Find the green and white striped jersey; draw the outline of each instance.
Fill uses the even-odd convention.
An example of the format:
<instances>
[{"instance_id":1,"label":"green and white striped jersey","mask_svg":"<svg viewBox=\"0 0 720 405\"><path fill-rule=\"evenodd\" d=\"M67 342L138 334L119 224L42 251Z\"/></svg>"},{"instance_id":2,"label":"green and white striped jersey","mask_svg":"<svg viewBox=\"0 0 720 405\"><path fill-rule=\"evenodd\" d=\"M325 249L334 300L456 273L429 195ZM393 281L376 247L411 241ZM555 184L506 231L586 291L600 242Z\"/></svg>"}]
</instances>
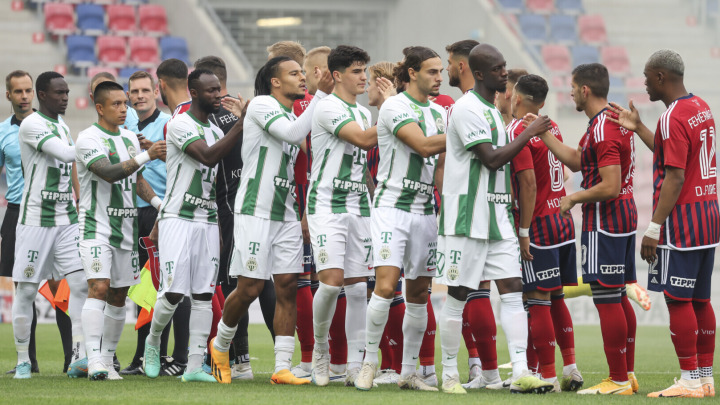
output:
<instances>
[{"instance_id":1,"label":"green and white striped jersey","mask_svg":"<svg viewBox=\"0 0 720 405\"><path fill-rule=\"evenodd\" d=\"M451 113L446 144L445 171L438 234L443 235L457 235L480 239L499 240L516 237L511 211L512 203L510 162L494 172L488 169L470 149L474 146L483 142L491 143L494 149L504 146L509 142L504 126L501 114L494 105L471 90L456 102Z\"/></svg>"},{"instance_id":2,"label":"green and white striped jersey","mask_svg":"<svg viewBox=\"0 0 720 405\"><path fill-rule=\"evenodd\" d=\"M69 145L74 145L68 127L60 116L57 120L50 118L39 112L34 112L22 121L19 130L19 139L23 171L25 180L21 204L19 223L31 226L51 227L78 223L78 217L73 198L71 182L73 162L65 163L41 151L45 142L54 137L58 138Z\"/></svg>"},{"instance_id":3,"label":"green and white striped jersey","mask_svg":"<svg viewBox=\"0 0 720 405\"><path fill-rule=\"evenodd\" d=\"M248 215L278 221L296 221L300 219L295 194L294 166L300 147L290 144L281 139L281 134L276 133L282 125L278 125L282 121L295 121L296 117L291 110L284 107L278 100L271 96L257 96L250 103L244 120L242 154L243 167L240 186L237 194L234 213Z\"/></svg>"},{"instance_id":4,"label":"green and white striped jersey","mask_svg":"<svg viewBox=\"0 0 720 405\"><path fill-rule=\"evenodd\" d=\"M391 207L414 213L429 215L434 214L434 174L437 156L424 158L395 136L397 131L404 126L413 122L419 125L427 137L445 133L447 116L444 108L432 102L421 103L411 97L406 91L386 100L380 110L378 123L379 166L377 176L378 183L375 193L375 207Z\"/></svg>"},{"instance_id":5,"label":"green and white striped jersey","mask_svg":"<svg viewBox=\"0 0 720 405\"><path fill-rule=\"evenodd\" d=\"M218 166L208 167L204 165L185 153L185 149L192 143L202 139L210 146L222 138L224 134L218 127L211 123L202 123L188 111L174 117L168 122L166 139L167 145L167 165L166 196L161 207L160 219L171 218L179 218L197 222L218 223L215 180Z\"/></svg>"},{"instance_id":6,"label":"green and white striped jersey","mask_svg":"<svg viewBox=\"0 0 720 405\"><path fill-rule=\"evenodd\" d=\"M313 114L311 139L313 157L309 191L307 204L308 214L325 213L350 213L370 217L370 201L365 180L366 160L366 151L339 138L338 134L345 125L354 121L364 130L370 127L369 120L371 115L368 109L358 104L350 104L345 102L333 93L318 103Z\"/></svg>"},{"instance_id":7,"label":"green and white striped jersey","mask_svg":"<svg viewBox=\"0 0 720 405\"><path fill-rule=\"evenodd\" d=\"M118 132L111 132L94 123L93 125L78 134L76 149L76 158L78 165L78 175L80 186L80 232L82 240L96 240L117 248L136 251L138 242L138 224L136 200L137 173L142 172L143 168L127 177L114 183L107 182L88 169L95 162L106 157L113 165L133 158L141 148L136 136L133 132L121 128Z\"/></svg>"}]
</instances>

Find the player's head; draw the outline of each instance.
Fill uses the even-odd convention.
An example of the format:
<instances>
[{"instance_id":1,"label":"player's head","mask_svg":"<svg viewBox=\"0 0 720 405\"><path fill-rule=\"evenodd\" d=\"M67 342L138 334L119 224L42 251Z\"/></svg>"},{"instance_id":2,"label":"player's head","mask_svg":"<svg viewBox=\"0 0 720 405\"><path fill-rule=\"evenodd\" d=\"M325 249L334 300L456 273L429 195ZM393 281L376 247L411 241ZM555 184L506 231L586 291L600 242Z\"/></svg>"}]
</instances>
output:
<instances>
[{"instance_id":1,"label":"player's head","mask_svg":"<svg viewBox=\"0 0 720 405\"><path fill-rule=\"evenodd\" d=\"M453 87L460 87L461 83L461 77L469 72L471 77L472 75L469 69L468 60L471 50L480 43L474 40L469 39L467 40L462 40L449 45L445 48L448 55L448 63L447 70L449 81L449 85Z\"/></svg>"},{"instance_id":2,"label":"player's head","mask_svg":"<svg viewBox=\"0 0 720 405\"><path fill-rule=\"evenodd\" d=\"M480 44L472 49L469 58L469 64L475 80L476 86L480 86L494 92L505 92L507 83L507 77L506 62L503 56L498 49L491 45L487 44Z\"/></svg>"},{"instance_id":3,"label":"player's head","mask_svg":"<svg viewBox=\"0 0 720 405\"><path fill-rule=\"evenodd\" d=\"M518 118L517 111L522 105L530 112L537 114L544 104L548 91L548 85L545 79L537 75L529 74L520 77L515 84L513 93L511 99L511 109L512 115Z\"/></svg>"},{"instance_id":4,"label":"player's head","mask_svg":"<svg viewBox=\"0 0 720 405\"><path fill-rule=\"evenodd\" d=\"M366 66L370 59L369 55L363 50L355 46L339 45L330 52L327 61L329 70L334 80L336 87L339 87L351 94L358 95L364 93L367 81L367 77L365 72Z\"/></svg>"},{"instance_id":5,"label":"player's head","mask_svg":"<svg viewBox=\"0 0 720 405\"><path fill-rule=\"evenodd\" d=\"M584 111L586 107L588 99L594 97L606 100L609 90L609 76L607 68L603 65L599 63L591 63L589 64L582 64L578 66L572 71L571 94L576 106L576 111Z\"/></svg>"},{"instance_id":6,"label":"player's head","mask_svg":"<svg viewBox=\"0 0 720 405\"><path fill-rule=\"evenodd\" d=\"M99 72L92 77L90 81L90 86L89 95L91 100L94 101L93 97L96 86L100 83L107 81L111 81L116 82L115 76L109 72L103 71Z\"/></svg>"},{"instance_id":7,"label":"player's head","mask_svg":"<svg viewBox=\"0 0 720 405\"><path fill-rule=\"evenodd\" d=\"M164 104L168 104L166 93L171 90L176 91L180 91L187 88L188 70L187 65L179 59L172 58L162 61L155 72L158 78L158 84L161 97Z\"/></svg>"},{"instance_id":8,"label":"player's head","mask_svg":"<svg viewBox=\"0 0 720 405\"><path fill-rule=\"evenodd\" d=\"M28 72L21 70L16 70L6 75L6 97L11 103L13 110L15 113L24 115L32 111L32 102L34 97L33 82L32 77Z\"/></svg>"},{"instance_id":9,"label":"player's head","mask_svg":"<svg viewBox=\"0 0 720 405\"><path fill-rule=\"evenodd\" d=\"M36 90L39 104L52 114L64 114L68 105L69 95L69 88L62 74L52 71L48 71L40 74L36 81Z\"/></svg>"},{"instance_id":10,"label":"player's head","mask_svg":"<svg viewBox=\"0 0 720 405\"><path fill-rule=\"evenodd\" d=\"M205 69L213 72L220 82L221 86L225 89L227 82L227 69L224 60L219 57L215 56L206 56L195 61L194 66L195 69Z\"/></svg>"},{"instance_id":11,"label":"player's head","mask_svg":"<svg viewBox=\"0 0 720 405\"><path fill-rule=\"evenodd\" d=\"M127 113L127 99L123 87L119 84L113 81L105 81L98 84L95 88L93 93L93 97L97 114L99 119L112 125L117 126L122 125L125 121Z\"/></svg>"},{"instance_id":12,"label":"player's head","mask_svg":"<svg viewBox=\"0 0 720 405\"><path fill-rule=\"evenodd\" d=\"M267 47L266 49L268 53L268 60L281 56L285 56L292 59L302 66L305 58L306 52L305 48L298 42L294 41L279 41Z\"/></svg>"},{"instance_id":13,"label":"player's head","mask_svg":"<svg viewBox=\"0 0 720 405\"><path fill-rule=\"evenodd\" d=\"M419 46L412 46L403 49L404 60L395 67L394 74L396 83L408 83L408 88L413 85L418 89L420 93L430 96L435 96L439 95L439 90L442 80L442 74L443 68L441 60L437 53L430 48Z\"/></svg>"},{"instance_id":14,"label":"player's head","mask_svg":"<svg viewBox=\"0 0 720 405\"><path fill-rule=\"evenodd\" d=\"M495 100L495 104L498 109L502 114L506 114L510 113L511 103L511 96L512 96L514 87L520 77L529 74L525 69L519 69L515 68L513 69L507 69L508 74L507 79L508 79L505 92L498 92Z\"/></svg>"},{"instance_id":15,"label":"player's head","mask_svg":"<svg viewBox=\"0 0 720 405\"><path fill-rule=\"evenodd\" d=\"M369 105L379 107L382 99L381 94L376 82L376 79L383 78L393 81L394 80L393 73L396 64L387 61L383 61L374 64L368 67L369 84L367 89Z\"/></svg>"},{"instance_id":16,"label":"player's head","mask_svg":"<svg viewBox=\"0 0 720 405\"><path fill-rule=\"evenodd\" d=\"M129 78L127 95L131 105L141 116L156 109L156 99L158 95L158 90L152 75L145 71L136 71Z\"/></svg>"},{"instance_id":17,"label":"player's head","mask_svg":"<svg viewBox=\"0 0 720 405\"><path fill-rule=\"evenodd\" d=\"M684 72L684 63L681 57L677 52L668 49L664 49L655 52L651 55L645 65L644 72L646 89L651 101L655 101L663 99L666 92L672 88L674 84L683 82Z\"/></svg>"},{"instance_id":18,"label":"player's head","mask_svg":"<svg viewBox=\"0 0 720 405\"><path fill-rule=\"evenodd\" d=\"M305 78L300 65L296 61L289 57L285 56L281 56L270 59L258 72L255 82L255 95L270 95L274 93L288 98L292 100L304 99L306 89Z\"/></svg>"},{"instance_id":19,"label":"player's head","mask_svg":"<svg viewBox=\"0 0 720 405\"><path fill-rule=\"evenodd\" d=\"M200 110L208 114L219 112L221 103L221 87L220 82L216 75L211 71L206 69L196 69L188 75L188 86L193 105L199 106Z\"/></svg>"},{"instance_id":20,"label":"player's head","mask_svg":"<svg viewBox=\"0 0 720 405\"><path fill-rule=\"evenodd\" d=\"M319 80L319 77L315 77L316 68L321 75L328 67L328 56L332 49L326 46L319 46L308 51L306 56L302 65L306 76L307 89L310 94L315 94Z\"/></svg>"}]
</instances>

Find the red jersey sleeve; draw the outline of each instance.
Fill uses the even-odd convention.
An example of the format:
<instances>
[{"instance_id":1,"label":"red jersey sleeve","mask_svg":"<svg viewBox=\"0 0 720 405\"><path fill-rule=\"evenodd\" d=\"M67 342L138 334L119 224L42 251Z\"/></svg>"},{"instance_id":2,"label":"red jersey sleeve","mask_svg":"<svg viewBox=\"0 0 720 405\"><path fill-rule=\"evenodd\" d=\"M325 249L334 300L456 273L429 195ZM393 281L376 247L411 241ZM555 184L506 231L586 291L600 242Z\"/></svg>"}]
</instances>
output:
<instances>
[{"instance_id":1,"label":"red jersey sleeve","mask_svg":"<svg viewBox=\"0 0 720 405\"><path fill-rule=\"evenodd\" d=\"M614 165L621 165L620 153L622 144L621 140L622 136L617 128L614 128L608 125L604 126L603 134L601 138L596 138L596 143L595 148L597 155L598 168Z\"/></svg>"},{"instance_id":2,"label":"red jersey sleeve","mask_svg":"<svg viewBox=\"0 0 720 405\"><path fill-rule=\"evenodd\" d=\"M532 153L528 145L525 145L519 153L512 159L511 164L512 169L515 174L521 171L530 169L534 169L533 158Z\"/></svg>"},{"instance_id":3,"label":"red jersey sleeve","mask_svg":"<svg viewBox=\"0 0 720 405\"><path fill-rule=\"evenodd\" d=\"M685 127L676 116L670 116L668 125L661 126L661 136L664 152L664 165L684 169L686 168L688 152L690 147L690 141Z\"/></svg>"}]
</instances>

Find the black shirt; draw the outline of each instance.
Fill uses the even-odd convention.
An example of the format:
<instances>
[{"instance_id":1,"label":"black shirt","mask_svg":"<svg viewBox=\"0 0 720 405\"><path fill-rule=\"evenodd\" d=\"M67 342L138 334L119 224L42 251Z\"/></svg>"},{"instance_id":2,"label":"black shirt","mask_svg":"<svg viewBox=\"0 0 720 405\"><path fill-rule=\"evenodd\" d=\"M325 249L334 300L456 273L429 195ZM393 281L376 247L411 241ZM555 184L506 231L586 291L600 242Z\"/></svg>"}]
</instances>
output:
<instances>
[{"instance_id":1,"label":"black shirt","mask_svg":"<svg viewBox=\"0 0 720 405\"><path fill-rule=\"evenodd\" d=\"M242 137L232 148L231 152L219 162L218 169L218 174L216 178L216 200L218 205L218 209L233 212L236 194L239 186L241 171L243 165L241 157ZM227 134L235 124L239 118L221 106L220 111L214 114L210 114L208 118L211 122L222 130L224 134Z\"/></svg>"}]
</instances>

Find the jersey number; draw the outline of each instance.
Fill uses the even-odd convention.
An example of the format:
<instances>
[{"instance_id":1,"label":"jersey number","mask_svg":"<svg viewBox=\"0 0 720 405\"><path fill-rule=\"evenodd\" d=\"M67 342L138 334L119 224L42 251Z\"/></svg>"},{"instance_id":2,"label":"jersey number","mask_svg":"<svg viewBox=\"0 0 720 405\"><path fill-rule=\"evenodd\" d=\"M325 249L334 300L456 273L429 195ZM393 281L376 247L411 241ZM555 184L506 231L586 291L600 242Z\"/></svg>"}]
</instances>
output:
<instances>
[{"instance_id":1,"label":"jersey number","mask_svg":"<svg viewBox=\"0 0 720 405\"><path fill-rule=\"evenodd\" d=\"M552 152L548 151L548 159L550 175L551 183L551 188L553 192L562 191L563 189L564 178L563 167L562 163L560 162Z\"/></svg>"},{"instance_id":2,"label":"jersey number","mask_svg":"<svg viewBox=\"0 0 720 405\"><path fill-rule=\"evenodd\" d=\"M700 140L702 143L699 155L701 174L702 179L707 179L716 177L715 152L715 134L714 127L710 127L709 130L707 129L702 130L700 134Z\"/></svg>"}]
</instances>

